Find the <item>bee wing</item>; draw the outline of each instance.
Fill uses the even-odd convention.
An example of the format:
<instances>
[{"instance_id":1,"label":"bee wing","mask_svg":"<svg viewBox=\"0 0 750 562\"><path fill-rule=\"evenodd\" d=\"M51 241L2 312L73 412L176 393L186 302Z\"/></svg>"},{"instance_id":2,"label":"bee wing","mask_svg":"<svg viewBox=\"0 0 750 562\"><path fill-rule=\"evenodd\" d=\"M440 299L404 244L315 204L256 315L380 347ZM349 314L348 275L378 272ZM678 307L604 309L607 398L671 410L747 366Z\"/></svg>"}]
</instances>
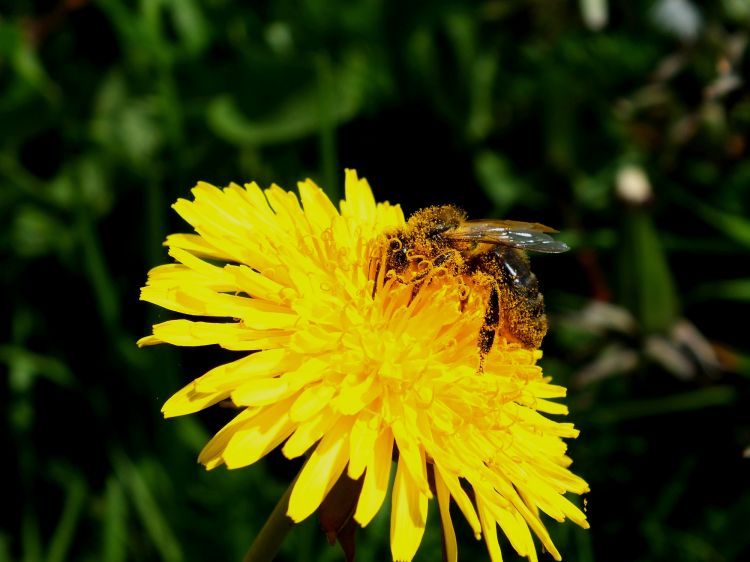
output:
<instances>
[{"instance_id":1,"label":"bee wing","mask_svg":"<svg viewBox=\"0 0 750 562\"><path fill-rule=\"evenodd\" d=\"M547 233L557 232L551 228L541 224L506 220L480 220L478 221L466 221L457 227L445 233L446 237L459 241L493 244L502 244L527 250L544 253L559 253L570 250L566 243L556 240Z\"/></svg>"}]
</instances>

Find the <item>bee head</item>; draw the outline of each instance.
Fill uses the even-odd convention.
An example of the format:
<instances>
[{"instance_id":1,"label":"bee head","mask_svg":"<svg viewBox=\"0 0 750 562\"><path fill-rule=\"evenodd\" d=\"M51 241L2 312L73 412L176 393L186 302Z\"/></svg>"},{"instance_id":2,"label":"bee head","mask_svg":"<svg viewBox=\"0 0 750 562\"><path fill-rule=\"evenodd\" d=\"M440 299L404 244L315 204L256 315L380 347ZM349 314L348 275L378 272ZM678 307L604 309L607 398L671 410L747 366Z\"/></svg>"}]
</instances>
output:
<instances>
[{"instance_id":1,"label":"bee head","mask_svg":"<svg viewBox=\"0 0 750 562\"><path fill-rule=\"evenodd\" d=\"M462 210L452 205L444 205L429 207L418 211L411 215L408 221L408 228L418 236L421 236L428 240L437 238L444 233L459 226L465 220L466 216Z\"/></svg>"}]
</instances>

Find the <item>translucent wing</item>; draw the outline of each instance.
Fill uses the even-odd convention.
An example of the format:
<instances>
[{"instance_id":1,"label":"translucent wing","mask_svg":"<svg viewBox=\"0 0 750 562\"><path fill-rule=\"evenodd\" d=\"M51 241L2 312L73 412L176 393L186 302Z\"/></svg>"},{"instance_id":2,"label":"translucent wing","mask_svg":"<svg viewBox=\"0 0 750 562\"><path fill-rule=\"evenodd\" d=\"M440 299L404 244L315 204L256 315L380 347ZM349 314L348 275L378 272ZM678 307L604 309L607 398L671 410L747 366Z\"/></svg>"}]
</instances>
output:
<instances>
[{"instance_id":1,"label":"translucent wing","mask_svg":"<svg viewBox=\"0 0 750 562\"><path fill-rule=\"evenodd\" d=\"M445 236L453 240L460 241L493 244L502 244L536 252L547 253L560 253L569 250L567 244L556 240L547 233L557 232L553 229L541 224L507 220L478 220L474 221L465 221L457 227L445 233Z\"/></svg>"}]
</instances>

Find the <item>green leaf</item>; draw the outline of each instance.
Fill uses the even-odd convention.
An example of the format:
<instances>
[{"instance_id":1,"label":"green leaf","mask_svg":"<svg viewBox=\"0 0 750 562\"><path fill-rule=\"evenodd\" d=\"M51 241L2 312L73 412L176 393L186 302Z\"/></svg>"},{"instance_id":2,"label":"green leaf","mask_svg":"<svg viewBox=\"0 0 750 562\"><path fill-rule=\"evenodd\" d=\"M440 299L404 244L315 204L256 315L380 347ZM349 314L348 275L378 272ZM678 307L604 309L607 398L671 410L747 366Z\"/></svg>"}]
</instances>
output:
<instances>
[{"instance_id":1,"label":"green leaf","mask_svg":"<svg viewBox=\"0 0 750 562\"><path fill-rule=\"evenodd\" d=\"M72 387L75 382L75 377L66 364L57 358L52 356L34 353L20 346L2 345L0 349L0 364L6 364L10 375L10 387L15 392L24 392L31 388L36 378L44 378L62 387Z\"/></svg>"},{"instance_id":2,"label":"green leaf","mask_svg":"<svg viewBox=\"0 0 750 562\"><path fill-rule=\"evenodd\" d=\"M97 93L94 106L94 113L91 123L91 136L108 151L126 160L126 165L134 165L143 170L153 164L154 157L164 143L164 133L155 99L150 97L137 98L130 95L126 76L122 73L114 71L103 80Z\"/></svg>"},{"instance_id":3,"label":"green leaf","mask_svg":"<svg viewBox=\"0 0 750 562\"><path fill-rule=\"evenodd\" d=\"M21 535L20 539L22 550L22 562L39 562L42 558L42 552L43 548L42 541L40 534L38 519L35 513L30 507L26 507L21 514Z\"/></svg>"},{"instance_id":4,"label":"green leaf","mask_svg":"<svg viewBox=\"0 0 750 562\"><path fill-rule=\"evenodd\" d=\"M52 537L45 562L63 562L68 559L67 554L75 536L87 494L86 485L79 473L67 470L65 478L62 482L66 490L62 514Z\"/></svg>"},{"instance_id":5,"label":"green leaf","mask_svg":"<svg viewBox=\"0 0 750 562\"><path fill-rule=\"evenodd\" d=\"M18 207L10 225L11 245L14 252L24 258L34 258L56 253L64 253L72 247L73 239L70 227L53 214L46 211L36 206L28 205Z\"/></svg>"},{"instance_id":6,"label":"green leaf","mask_svg":"<svg viewBox=\"0 0 750 562\"><path fill-rule=\"evenodd\" d=\"M161 558L166 562L178 562L184 559L181 547L170 527L167 519L161 510L144 473L141 468L133 464L129 458L121 453L112 453L112 462L119 481L128 493L128 497L132 503L146 531L149 535Z\"/></svg>"},{"instance_id":7,"label":"green leaf","mask_svg":"<svg viewBox=\"0 0 750 562\"><path fill-rule=\"evenodd\" d=\"M651 216L642 208L628 209L623 218L619 276L620 296L623 303L638 319L645 334L666 332L678 318L680 312L677 290L665 252Z\"/></svg>"},{"instance_id":8,"label":"green leaf","mask_svg":"<svg viewBox=\"0 0 750 562\"><path fill-rule=\"evenodd\" d=\"M493 203L495 207L494 211L500 216L504 215L523 198L527 198L532 191L529 185L525 182L514 172L508 159L502 155L488 150L484 150L478 153L474 160L474 168L477 179L486 194Z\"/></svg>"},{"instance_id":9,"label":"green leaf","mask_svg":"<svg viewBox=\"0 0 750 562\"><path fill-rule=\"evenodd\" d=\"M745 247L750 248L750 220L741 214L718 209L689 194L684 190L678 190L676 189L671 191L677 200L686 208L698 216L710 225L724 233L727 236Z\"/></svg>"},{"instance_id":10,"label":"green leaf","mask_svg":"<svg viewBox=\"0 0 750 562\"><path fill-rule=\"evenodd\" d=\"M331 68L330 87L326 87L326 98L334 101L330 108L330 115L321 115L321 90L319 85L314 83L289 95L273 110L269 110L263 117L252 119L245 116L234 98L228 94L221 94L211 101L208 108L208 124L217 135L234 144L248 144L259 146L278 144L311 136L326 126L326 119L336 126L355 116L363 102L367 71L363 60L356 56L351 56L340 68Z\"/></svg>"},{"instance_id":11,"label":"green leaf","mask_svg":"<svg viewBox=\"0 0 750 562\"><path fill-rule=\"evenodd\" d=\"M208 44L209 36L209 27L205 17L201 11L200 4L192 0L169 0L168 4L174 24L176 30L185 48L186 54L193 55L197 54L205 49Z\"/></svg>"},{"instance_id":12,"label":"green leaf","mask_svg":"<svg viewBox=\"0 0 750 562\"><path fill-rule=\"evenodd\" d=\"M12 562L13 560L10 549L11 537L8 533L0 531L0 562Z\"/></svg>"},{"instance_id":13,"label":"green leaf","mask_svg":"<svg viewBox=\"0 0 750 562\"><path fill-rule=\"evenodd\" d=\"M745 0L722 0L721 4L727 15L738 23L747 25L746 24L750 23L750 4Z\"/></svg>"},{"instance_id":14,"label":"green leaf","mask_svg":"<svg viewBox=\"0 0 750 562\"><path fill-rule=\"evenodd\" d=\"M105 496L105 508L103 514L103 529L102 562L123 562L126 558L128 540L127 539L126 520L127 508L125 494L121 482L111 476L107 481Z\"/></svg>"},{"instance_id":15,"label":"green leaf","mask_svg":"<svg viewBox=\"0 0 750 562\"><path fill-rule=\"evenodd\" d=\"M744 302L750 302L750 278L739 279L713 282L703 284L695 288L687 297L692 301L702 301L718 299L721 300L730 300Z\"/></svg>"},{"instance_id":16,"label":"green leaf","mask_svg":"<svg viewBox=\"0 0 750 562\"><path fill-rule=\"evenodd\" d=\"M582 174L578 175L573 179L572 186L576 201L582 207L587 209L602 210L606 210L612 200L611 196L612 192L613 174L611 169L605 169L593 174Z\"/></svg>"},{"instance_id":17,"label":"green leaf","mask_svg":"<svg viewBox=\"0 0 750 562\"><path fill-rule=\"evenodd\" d=\"M496 53L478 55L472 63L472 75L470 81L470 89L469 93L470 99L469 115L466 124L467 137L474 141L482 140L490 134L495 121L493 113L493 88L498 72L499 58Z\"/></svg>"},{"instance_id":18,"label":"green leaf","mask_svg":"<svg viewBox=\"0 0 750 562\"><path fill-rule=\"evenodd\" d=\"M738 399L738 389L728 385L708 387L698 390L658 398L628 401L619 403L609 404L606 409L598 409L590 414L592 423L618 423L625 420L699 410L707 408L727 406Z\"/></svg>"},{"instance_id":19,"label":"green leaf","mask_svg":"<svg viewBox=\"0 0 750 562\"><path fill-rule=\"evenodd\" d=\"M0 20L0 61L9 60L12 68L22 81L33 88L48 94L57 93L54 84L50 79L39 57L36 49L32 42L27 36L21 24L17 22L9 22Z\"/></svg>"}]
</instances>

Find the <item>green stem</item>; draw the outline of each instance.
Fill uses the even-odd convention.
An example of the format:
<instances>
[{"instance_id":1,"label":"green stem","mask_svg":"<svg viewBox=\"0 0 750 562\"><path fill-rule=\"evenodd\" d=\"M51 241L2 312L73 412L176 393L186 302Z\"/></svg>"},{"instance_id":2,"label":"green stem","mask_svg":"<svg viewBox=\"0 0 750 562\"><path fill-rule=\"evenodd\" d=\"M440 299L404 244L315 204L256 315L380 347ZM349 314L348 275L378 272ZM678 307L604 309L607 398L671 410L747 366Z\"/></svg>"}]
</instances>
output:
<instances>
[{"instance_id":1,"label":"green stem","mask_svg":"<svg viewBox=\"0 0 750 562\"><path fill-rule=\"evenodd\" d=\"M332 201L337 203L341 196L338 179L336 137L336 124L334 116L334 96L335 82L330 57L325 53L320 53L314 58L317 77L320 123L319 121L319 146L322 164L322 177L324 189Z\"/></svg>"},{"instance_id":2,"label":"green stem","mask_svg":"<svg viewBox=\"0 0 750 562\"><path fill-rule=\"evenodd\" d=\"M250 548L243 558L243 562L271 562L278 551L284 539L294 523L286 514L288 509L289 500L299 474L298 474L289 486L275 507L273 511L256 537Z\"/></svg>"}]
</instances>

